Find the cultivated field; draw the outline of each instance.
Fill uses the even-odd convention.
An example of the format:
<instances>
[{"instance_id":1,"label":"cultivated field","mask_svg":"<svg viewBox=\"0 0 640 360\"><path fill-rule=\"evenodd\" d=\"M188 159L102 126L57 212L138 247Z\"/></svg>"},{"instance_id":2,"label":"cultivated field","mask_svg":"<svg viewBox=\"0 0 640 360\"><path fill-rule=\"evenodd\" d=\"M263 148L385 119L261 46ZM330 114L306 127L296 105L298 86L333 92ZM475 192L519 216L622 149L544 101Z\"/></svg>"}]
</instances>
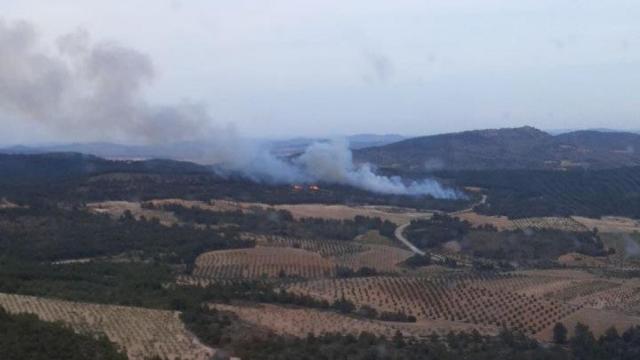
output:
<instances>
[{"instance_id":1,"label":"cultivated field","mask_svg":"<svg viewBox=\"0 0 640 360\"><path fill-rule=\"evenodd\" d=\"M616 232L630 233L635 231L640 233L640 222L628 218L612 217L604 217L601 219L594 219L576 216L570 217L539 217L516 219L510 219L504 216L489 216L476 213L472 211L468 211L454 214L457 218L468 221L474 226L491 225L496 227L499 231L522 229L552 229L570 232L576 232L589 231L596 227L602 232Z\"/></svg>"},{"instance_id":2,"label":"cultivated field","mask_svg":"<svg viewBox=\"0 0 640 360\"><path fill-rule=\"evenodd\" d=\"M20 295L0 294L0 305L11 313L31 313L46 321L60 321L67 324L77 331L88 333L104 333L110 340L124 348L131 359L144 359L156 356L166 359L209 359L215 351L203 345L187 331L179 318L179 313L175 312L120 306L90 304L47 299Z\"/></svg>"},{"instance_id":3,"label":"cultivated field","mask_svg":"<svg viewBox=\"0 0 640 360\"><path fill-rule=\"evenodd\" d=\"M324 257L343 256L360 253L368 250L370 247L351 241L342 241L303 239L272 235L248 234L241 234L242 239L254 240L257 245L267 247L279 247L298 248L317 253Z\"/></svg>"},{"instance_id":4,"label":"cultivated field","mask_svg":"<svg viewBox=\"0 0 640 360\"><path fill-rule=\"evenodd\" d=\"M451 331L468 331L476 330L484 334L497 334L498 328L489 326L474 326L446 321L424 321L416 323L410 323L388 322L358 318L343 315L333 312L265 304L245 305L209 304L210 307L223 311L228 311L237 314L242 320L251 324L269 329L278 334L303 337L311 333L317 335L334 332L357 335L364 331L378 335L382 335L391 338L398 330L406 336L419 337L426 337L434 333L444 335Z\"/></svg>"},{"instance_id":5,"label":"cultivated field","mask_svg":"<svg viewBox=\"0 0 640 360\"><path fill-rule=\"evenodd\" d=\"M505 216L489 216L476 213L472 211L466 211L464 212L456 213L455 217L459 218L459 219L468 221L470 223L475 227L478 227L484 225L491 225L495 227L501 231L508 230L512 230L516 228L512 221Z\"/></svg>"},{"instance_id":6,"label":"cultivated field","mask_svg":"<svg viewBox=\"0 0 640 360\"><path fill-rule=\"evenodd\" d=\"M381 311L403 312L408 315L413 315L422 320L446 320L478 325L505 326L518 329L533 334L544 329L580 308L554 300L504 290L496 291L474 284L482 279L464 279L446 278L376 277L345 279L321 280L291 285L289 290L295 293L313 296L322 299L333 301L344 297L359 306L369 305Z\"/></svg>"},{"instance_id":7,"label":"cultivated field","mask_svg":"<svg viewBox=\"0 0 640 360\"><path fill-rule=\"evenodd\" d=\"M582 254L576 253L569 253L558 257L558 263L570 267L579 267L600 268L608 266L609 263L607 258L598 257L594 257Z\"/></svg>"},{"instance_id":8,"label":"cultivated field","mask_svg":"<svg viewBox=\"0 0 640 360\"><path fill-rule=\"evenodd\" d=\"M431 216L431 212L421 212L413 209L382 206L356 206L336 205L314 204L298 204L270 205L262 203L239 202L224 200L212 200L208 202L200 201L190 201L179 199L150 200L149 203L159 206L170 204L180 205L186 207L198 207L205 210L218 211L241 211L245 212L250 211L255 208L269 208L279 210L288 210L296 219L314 217L315 218L336 219L340 220L345 219L352 219L356 216L380 217L383 220L388 220L397 224L405 223L417 218L427 218Z\"/></svg>"},{"instance_id":9,"label":"cultivated field","mask_svg":"<svg viewBox=\"0 0 640 360\"><path fill-rule=\"evenodd\" d=\"M202 254L196 260L193 275L197 277L219 279L254 279L279 277L282 275L309 278L319 278L335 276L335 265L330 261L324 258L319 254L301 249L272 247L258 247L248 249L213 251Z\"/></svg>"},{"instance_id":10,"label":"cultivated field","mask_svg":"<svg viewBox=\"0 0 640 360\"><path fill-rule=\"evenodd\" d=\"M295 218L306 218L310 217L342 220L343 219L352 219L356 216L378 217L383 220L387 220L399 225L415 219L424 218L429 218L432 214L429 212L421 212L411 209L380 206L355 206L335 205L313 204L296 204L292 205L277 205L273 208L290 211Z\"/></svg>"},{"instance_id":11,"label":"cultivated field","mask_svg":"<svg viewBox=\"0 0 640 360\"><path fill-rule=\"evenodd\" d=\"M597 228L600 232L611 233L631 233L636 232L640 233L640 221L623 217L615 217L605 216L600 219L595 219L577 216L573 216L572 219L589 229Z\"/></svg>"},{"instance_id":12,"label":"cultivated field","mask_svg":"<svg viewBox=\"0 0 640 360\"><path fill-rule=\"evenodd\" d=\"M388 273L395 272L400 272L402 269L397 265L413 255L410 251L394 247L379 245L367 245L368 249L362 252L356 252L334 257L332 259L333 262L340 266L348 267L356 271L361 268L365 267L374 269L380 272L384 272Z\"/></svg>"},{"instance_id":13,"label":"cultivated field","mask_svg":"<svg viewBox=\"0 0 640 360\"><path fill-rule=\"evenodd\" d=\"M536 218L528 218L511 220L514 226L519 229L552 229L570 232L579 232L590 230L580 223L571 218L561 217L538 217Z\"/></svg>"},{"instance_id":14,"label":"cultivated field","mask_svg":"<svg viewBox=\"0 0 640 360\"><path fill-rule=\"evenodd\" d=\"M585 307L569 315L562 320L563 324L569 329L569 335L573 335L573 330L578 322L587 325L596 337L603 335L607 329L613 326L621 333L625 330L631 327L640 325L640 318L617 312L594 309ZM553 325L534 335L537 340L549 342L552 341L553 333Z\"/></svg>"}]
</instances>

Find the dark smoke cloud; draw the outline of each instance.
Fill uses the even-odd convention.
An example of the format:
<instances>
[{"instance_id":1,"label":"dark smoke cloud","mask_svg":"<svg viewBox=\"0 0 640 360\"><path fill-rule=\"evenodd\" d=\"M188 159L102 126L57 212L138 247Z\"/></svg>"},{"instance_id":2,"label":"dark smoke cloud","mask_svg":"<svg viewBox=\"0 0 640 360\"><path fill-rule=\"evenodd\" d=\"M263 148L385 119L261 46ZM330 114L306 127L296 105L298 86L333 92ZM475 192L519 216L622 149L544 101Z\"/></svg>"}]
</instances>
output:
<instances>
[{"instance_id":1,"label":"dark smoke cloud","mask_svg":"<svg viewBox=\"0 0 640 360\"><path fill-rule=\"evenodd\" d=\"M112 42L93 42L86 31L81 30L59 37L54 48L48 51L42 43L33 25L24 21L9 23L0 19L0 109L8 115L27 121L41 124L58 136L89 139L104 138L152 143L185 140L200 136L210 127L211 120L202 104L184 103L168 106L151 105L143 98L143 91L154 79L153 63L148 56L137 51Z\"/></svg>"},{"instance_id":2,"label":"dark smoke cloud","mask_svg":"<svg viewBox=\"0 0 640 360\"><path fill-rule=\"evenodd\" d=\"M177 142L204 138L211 143L201 160L217 164L222 171L237 173L254 180L274 183L321 182L342 184L380 193L414 195L426 194L441 198L456 198L460 194L432 180L405 183L401 178L378 176L368 164L355 165L346 142L315 143L293 162L284 161L272 155L268 150L238 136L232 127L215 127L204 105L189 103L161 106L150 104L144 98L144 89L154 80L154 70L150 57L137 51L112 42L93 42L86 31L80 30L57 38L55 49L46 52L33 26L26 22L8 23L0 19L0 110L24 121L42 125L62 139L121 140L152 143ZM369 54L379 82L385 81L392 70L390 62L383 56Z\"/></svg>"}]
</instances>

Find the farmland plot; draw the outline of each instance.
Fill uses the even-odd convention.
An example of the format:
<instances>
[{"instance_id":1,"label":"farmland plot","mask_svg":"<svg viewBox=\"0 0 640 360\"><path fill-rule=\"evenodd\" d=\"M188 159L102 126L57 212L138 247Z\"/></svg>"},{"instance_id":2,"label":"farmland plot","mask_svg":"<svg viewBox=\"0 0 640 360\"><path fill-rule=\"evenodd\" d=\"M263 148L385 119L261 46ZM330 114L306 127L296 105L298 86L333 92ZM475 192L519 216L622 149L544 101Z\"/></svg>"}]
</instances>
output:
<instances>
[{"instance_id":1,"label":"farmland plot","mask_svg":"<svg viewBox=\"0 0 640 360\"><path fill-rule=\"evenodd\" d=\"M493 291L479 286L475 286L452 279L432 279L401 277L366 278L322 280L292 285L289 290L295 293L304 294L331 301L344 297L359 306L370 305L381 311L401 312L415 316L419 319L444 320L495 326L503 326L519 329L530 334L535 333L560 320L578 309L578 306L568 305L555 300L505 291Z\"/></svg>"},{"instance_id":2,"label":"farmland plot","mask_svg":"<svg viewBox=\"0 0 640 360\"><path fill-rule=\"evenodd\" d=\"M155 356L168 359L208 359L213 355L214 350L203 345L187 331L177 312L120 306L81 303L10 294L0 294L0 305L10 313L28 313L37 315L41 319L47 321L60 321L67 324L77 331L87 333L103 333L113 342L124 348L131 359L144 359Z\"/></svg>"},{"instance_id":3,"label":"farmland plot","mask_svg":"<svg viewBox=\"0 0 640 360\"><path fill-rule=\"evenodd\" d=\"M347 267L356 271L361 268L365 267L374 269L380 272L400 272L398 264L404 261L414 254L410 251L398 248L381 245L368 245L368 250L363 252L352 253L331 258L337 265Z\"/></svg>"},{"instance_id":4,"label":"farmland plot","mask_svg":"<svg viewBox=\"0 0 640 360\"><path fill-rule=\"evenodd\" d=\"M585 296L617 287L620 285L609 281L599 280L575 280L568 286L546 294L546 298L552 298L564 301L569 301L576 298Z\"/></svg>"},{"instance_id":5,"label":"farmland plot","mask_svg":"<svg viewBox=\"0 0 640 360\"><path fill-rule=\"evenodd\" d=\"M315 253L300 249L289 248L257 247L259 248L233 250L211 251L198 256L195 262L194 276L204 278L233 279L253 279L278 277L283 275L310 278L330 277L335 275L335 267L332 262Z\"/></svg>"},{"instance_id":6,"label":"farmland plot","mask_svg":"<svg viewBox=\"0 0 640 360\"><path fill-rule=\"evenodd\" d=\"M333 332L357 335L364 331L380 336L382 335L391 338L398 330L406 336L419 337L427 337L434 333L445 335L450 331L458 332L476 330L484 334L496 334L498 330L496 327L484 326L473 326L445 321L425 321L417 323L409 323L389 322L357 318L343 315L333 312L280 306L268 304L243 305L209 304L210 307L222 311L234 312L242 320L251 324L267 328L278 334L303 337L311 333L315 335Z\"/></svg>"},{"instance_id":7,"label":"farmland plot","mask_svg":"<svg viewBox=\"0 0 640 360\"><path fill-rule=\"evenodd\" d=\"M516 228L524 230L525 229L551 229L570 232L581 232L590 230L582 224L571 218L563 217L536 217L532 218L525 218L512 220L512 222Z\"/></svg>"},{"instance_id":8,"label":"farmland plot","mask_svg":"<svg viewBox=\"0 0 640 360\"><path fill-rule=\"evenodd\" d=\"M244 233L241 238L256 241L256 245L267 247L281 247L298 248L319 254L324 257L340 256L344 256L365 251L369 248L364 245L351 241L346 241L328 240L302 239L273 235L250 234Z\"/></svg>"}]
</instances>

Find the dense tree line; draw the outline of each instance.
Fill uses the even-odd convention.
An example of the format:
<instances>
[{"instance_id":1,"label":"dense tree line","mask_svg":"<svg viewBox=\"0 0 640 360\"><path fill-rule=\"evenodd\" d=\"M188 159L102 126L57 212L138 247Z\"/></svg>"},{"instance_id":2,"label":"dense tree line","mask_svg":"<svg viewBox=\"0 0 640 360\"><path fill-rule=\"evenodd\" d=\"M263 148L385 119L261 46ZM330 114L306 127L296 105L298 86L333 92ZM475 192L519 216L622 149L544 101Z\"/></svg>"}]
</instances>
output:
<instances>
[{"instance_id":1,"label":"dense tree line","mask_svg":"<svg viewBox=\"0 0 640 360\"><path fill-rule=\"evenodd\" d=\"M187 207L176 204L167 204L162 206L162 209L174 213L179 220L188 223L207 225L234 224L238 226L236 230L263 234L287 236L300 238L315 239L351 240L357 236L372 230L378 230L381 235L392 238L396 225L390 221L377 218L367 217L358 215L351 219L336 220L338 219L306 218L295 220L289 211L255 207L248 212L236 211L226 211L216 212L196 207ZM153 204L145 203L144 207L153 208Z\"/></svg>"},{"instance_id":2,"label":"dense tree line","mask_svg":"<svg viewBox=\"0 0 640 360\"><path fill-rule=\"evenodd\" d=\"M412 220L410 225L405 232L406 237L416 246L423 249L434 248L438 247L447 242L453 240L459 240L470 231L472 227L470 223L448 215L435 213L430 219L420 219Z\"/></svg>"},{"instance_id":3,"label":"dense tree line","mask_svg":"<svg viewBox=\"0 0 640 360\"><path fill-rule=\"evenodd\" d=\"M490 215L505 215L511 218L546 216L563 216L578 215L592 217L599 217L607 215L627 216L640 219L640 167L626 167L617 169L595 170L550 171L540 170L500 170L439 172L439 176L446 177L460 186L477 186L486 189L489 202L476 208L479 212Z\"/></svg>"},{"instance_id":4,"label":"dense tree line","mask_svg":"<svg viewBox=\"0 0 640 360\"><path fill-rule=\"evenodd\" d=\"M607 254L602 241L597 234L590 232L566 232L548 229L525 230L519 230L495 232L491 231L475 230L464 236L461 242L463 252L476 257L493 259L500 261L530 261L553 260L566 253L575 252L591 256L603 256Z\"/></svg>"},{"instance_id":5,"label":"dense tree line","mask_svg":"<svg viewBox=\"0 0 640 360\"><path fill-rule=\"evenodd\" d=\"M0 209L0 255L25 260L50 261L69 259L105 256L133 252L144 258L154 257L162 258L171 263L190 263L203 251L254 246L252 242L241 240L231 236L224 236L213 230L196 228L189 226L177 226L167 227L154 220L136 220L129 212L116 221L107 215L93 214L83 210L32 206L28 208L8 209Z\"/></svg>"},{"instance_id":6,"label":"dense tree line","mask_svg":"<svg viewBox=\"0 0 640 360\"><path fill-rule=\"evenodd\" d=\"M294 191L291 186L260 183L234 174L220 175L211 168L190 163L166 160L132 161L114 161L78 154L0 155L0 196L15 202L31 204L41 202L49 203L66 202L81 204L85 202L111 200L148 200L162 198L179 198L199 200L230 198L238 201L259 202L275 204L321 203L326 204L363 204L399 206L450 211L462 209L471 202L466 199L455 200L439 199L427 196L391 195L375 193L347 186L319 183L320 191Z\"/></svg>"},{"instance_id":7,"label":"dense tree line","mask_svg":"<svg viewBox=\"0 0 640 360\"><path fill-rule=\"evenodd\" d=\"M71 329L59 323L52 323L39 320L37 316L25 314L11 315L0 307L0 359L7 360L93 360L97 359L106 360L126 360L127 356L105 337L76 333Z\"/></svg>"},{"instance_id":8,"label":"dense tree line","mask_svg":"<svg viewBox=\"0 0 640 360\"><path fill-rule=\"evenodd\" d=\"M56 265L19 261L0 258L0 292L65 299L65 300L144 307L171 310L189 310L198 309L203 302L215 302L246 301L300 306L392 321L416 321L403 313L375 313L363 311L350 301L345 299L339 299L333 302L295 294L279 289L277 284L260 281L244 281L215 283L205 287L191 287L171 285L175 278L175 270L164 264L151 262L142 263L128 262L121 263L103 262L96 262Z\"/></svg>"},{"instance_id":9,"label":"dense tree line","mask_svg":"<svg viewBox=\"0 0 640 360\"><path fill-rule=\"evenodd\" d=\"M576 324L573 336L567 337L567 330L561 323L554 326L554 339L556 344L542 345L518 331L502 329L497 336L483 336L476 331L455 333L451 332L443 336L433 334L427 339L418 339L404 336L398 331L391 339L364 332L357 336L343 333L326 333L318 336L311 334L301 338L283 336L246 329L241 336L234 336L234 325L240 321L232 314L227 314L211 309L199 309L200 313L184 313L183 317L193 332L210 345L224 348L234 355L246 359L310 359L347 359L351 360L366 359L395 359L446 360L451 359L484 360L636 360L640 355L640 326L630 328L620 335L613 327L597 339L586 325Z\"/></svg>"},{"instance_id":10,"label":"dense tree line","mask_svg":"<svg viewBox=\"0 0 640 360\"><path fill-rule=\"evenodd\" d=\"M409 240L418 247L425 249L437 248L450 241L457 241L461 251L466 254L476 257L491 259L499 261L546 260L555 260L558 256L571 252L575 252L592 256L602 256L607 254L602 241L596 231L572 232L567 232L551 229L537 229L498 231L495 227L488 225L473 228L469 222L441 214L436 214L430 219L413 220L405 233ZM419 257L408 260L407 264L420 261Z\"/></svg>"}]
</instances>

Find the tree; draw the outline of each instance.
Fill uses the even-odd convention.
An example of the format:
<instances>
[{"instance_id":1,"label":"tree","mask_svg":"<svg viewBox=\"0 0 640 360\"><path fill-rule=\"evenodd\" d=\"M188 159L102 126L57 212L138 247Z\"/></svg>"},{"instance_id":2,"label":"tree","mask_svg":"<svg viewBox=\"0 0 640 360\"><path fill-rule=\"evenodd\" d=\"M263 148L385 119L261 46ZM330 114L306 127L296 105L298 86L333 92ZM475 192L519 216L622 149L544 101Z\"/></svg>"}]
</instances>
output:
<instances>
[{"instance_id":1,"label":"tree","mask_svg":"<svg viewBox=\"0 0 640 360\"><path fill-rule=\"evenodd\" d=\"M594 336L587 325L581 323L577 323L575 327L574 334L570 341L570 346L573 353L576 359L591 359L595 351L596 341Z\"/></svg>"},{"instance_id":2,"label":"tree","mask_svg":"<svg viewBox=\"0 0 640 360\"><path fill-rule=\"evenodd\" d=\"M553 341L557 344L558 344L562 345L566 343L567 339L567 333L568 333L567 329L562 323L558 322L559 323L556 323L553 329Z\"/></svg>"}]
</instances>

